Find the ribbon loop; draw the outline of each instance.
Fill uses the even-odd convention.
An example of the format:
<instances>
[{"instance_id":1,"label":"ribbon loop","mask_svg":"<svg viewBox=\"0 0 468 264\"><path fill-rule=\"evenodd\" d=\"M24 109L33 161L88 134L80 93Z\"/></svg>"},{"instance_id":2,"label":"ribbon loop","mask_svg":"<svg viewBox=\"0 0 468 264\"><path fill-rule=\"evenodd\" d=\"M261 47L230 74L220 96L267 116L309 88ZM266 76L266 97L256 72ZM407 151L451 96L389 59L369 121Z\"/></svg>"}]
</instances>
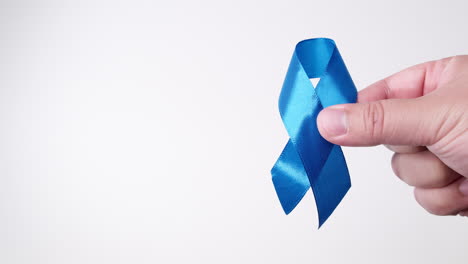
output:
<instances>
[{"instance_id":1,"label":"ribbon loop","mask_svg":"<svg viewBox=\"0 0 468 264\"><path fill-rule=\"evenodd\" d=\"M324 108L335 104L354 103L357 97L357 91L338 50L333 40L324 38L303 40L297 44L286 75L279 99L279 110L285 127L289 135L290 139L271 171L273 183L282 206L286 214L290 213L300 201L310 187L312 187L317 207L319 219L319 227L327 220L345 195L351 186L349 174L345 159L340 147L325 140L319 133L316 122L317 115ZM310 81L311 78L321 78L315 88Z\"/></svg>"}]
</instances>

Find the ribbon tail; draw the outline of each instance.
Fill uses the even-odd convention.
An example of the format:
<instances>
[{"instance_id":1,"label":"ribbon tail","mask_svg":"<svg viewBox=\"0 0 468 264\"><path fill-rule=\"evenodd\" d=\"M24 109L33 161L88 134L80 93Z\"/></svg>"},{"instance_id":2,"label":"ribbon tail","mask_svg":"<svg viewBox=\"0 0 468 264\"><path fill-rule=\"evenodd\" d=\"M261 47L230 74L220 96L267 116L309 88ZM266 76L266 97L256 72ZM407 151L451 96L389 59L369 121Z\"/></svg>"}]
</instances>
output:
<instances>
[{"instance_id":1,"label":"ribbon tail","mask_svg":"<svg viewBox=\"0 0 468 264\"><path fill-rule=\"evenodd\" d=\"M330 216L351 187L351 183L349 173L344 156L340 147L336 145L334 145L326 162L319 175L311 185L314 195L317 207L319 222L319 228Z\"/></svg>"},{"instance_id":2,"label":"ribbon tail","mask_svg":"<svg viewBox=\"0 0 468 264\"><path fill-rule=\"evenodd\" d=\"M285 213L288 214L296 207L310 187L310 183L306 172L299 156L291 141L289 140L282 153L273 167L271 171L273 183L278 197Z\"/></svg>"}]
</instances>

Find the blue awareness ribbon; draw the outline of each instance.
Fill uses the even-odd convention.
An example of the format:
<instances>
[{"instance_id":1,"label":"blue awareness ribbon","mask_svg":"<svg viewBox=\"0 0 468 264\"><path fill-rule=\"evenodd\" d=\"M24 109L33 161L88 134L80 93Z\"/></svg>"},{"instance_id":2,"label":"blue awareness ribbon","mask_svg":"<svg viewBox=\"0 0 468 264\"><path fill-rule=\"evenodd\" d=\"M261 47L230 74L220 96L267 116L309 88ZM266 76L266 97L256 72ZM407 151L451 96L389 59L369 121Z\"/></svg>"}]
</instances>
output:
<instances>
[{"instance_id":1,"label":"blue awareness ribbon","mask_svg":"<svg viewBox=\"0 0 468 264\"><path fill-rule=\"evenodd\" d=\"M357 102L357 91L333 39L317 38L302 41L297 44L289 66L279 99L279 109L282 120L290 138L284 149L271 171L273 184L285 213L289 214L301 200L310 187L313 191L317 208L320 228L337 207L351 186L349 173L344 156L340 147L325 140L319 133L316 122L317 116L322 109L331 105ZM315 88L310 81L311 78L321 78Z\"/></svg>"}]
</instances>

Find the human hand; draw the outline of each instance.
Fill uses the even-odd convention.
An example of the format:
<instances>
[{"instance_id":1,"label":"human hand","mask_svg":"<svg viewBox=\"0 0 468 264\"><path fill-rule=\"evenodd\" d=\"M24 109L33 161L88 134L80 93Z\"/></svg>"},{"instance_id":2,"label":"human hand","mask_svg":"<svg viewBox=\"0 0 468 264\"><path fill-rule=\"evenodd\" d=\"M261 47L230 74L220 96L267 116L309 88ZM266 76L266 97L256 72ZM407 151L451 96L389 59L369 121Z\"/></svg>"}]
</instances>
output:
<instances>
[{"instance_id":1,"label":"human hand","mask_svg":"<svg viewBox=\"0 0 468 264\"><path fill-rule=\"evenodd\" d=\"M419 204L432 214L441 215L459 215L468 216L468 55L447 58L414 66L386 78L359 92L358 103L332 106L325 109L320 113L317 119L319 131L324 138L333 143L346 146L369 146L384 144L395 153L392 159L392 167L396 175L406 183L415 187L414 194Z\"/></svg>"}]
</instances>

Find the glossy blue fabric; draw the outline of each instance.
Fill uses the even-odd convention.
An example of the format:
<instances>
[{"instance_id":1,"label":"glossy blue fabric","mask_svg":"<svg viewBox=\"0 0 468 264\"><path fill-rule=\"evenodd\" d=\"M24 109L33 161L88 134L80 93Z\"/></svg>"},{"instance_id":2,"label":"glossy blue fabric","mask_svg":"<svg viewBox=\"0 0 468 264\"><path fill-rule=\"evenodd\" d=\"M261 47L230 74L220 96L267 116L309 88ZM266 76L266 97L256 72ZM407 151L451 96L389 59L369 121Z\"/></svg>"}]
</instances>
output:
<instances>
[{"instance_id":1,"label":"glossy blue fabric","mask_svg":"<svg viewBox=\"0 0 468 264\"><path fill-rule=\"evenodd\" d=\"M325 140L319 133L316 122L317 115L322 109L331 105L356 102L357 91L338 50L333 40L322 38L301 41L297 45L289 66L279 99L279 108L282 119L290 138L283 151L271 171L273 183L282 206L286 214L290 213L300 201L310 187L312 187L316 203L319 219L319 227L326 221L345 195L351 186L349 174L345 159L340 147ZM317 87L313 87L310 78L320 78Z\"/></svg>"}]
</instances>

